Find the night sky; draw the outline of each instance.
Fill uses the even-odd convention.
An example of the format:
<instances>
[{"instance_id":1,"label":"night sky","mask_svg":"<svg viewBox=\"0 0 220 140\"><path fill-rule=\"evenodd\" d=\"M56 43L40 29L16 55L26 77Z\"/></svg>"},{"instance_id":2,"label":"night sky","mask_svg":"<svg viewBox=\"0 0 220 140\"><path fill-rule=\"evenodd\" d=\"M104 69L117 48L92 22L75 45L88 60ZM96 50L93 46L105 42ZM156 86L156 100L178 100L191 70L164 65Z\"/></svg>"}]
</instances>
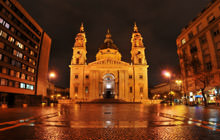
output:
<instances>
[{"instance_id":1,"label":"night sky","mask_svg":"<svg viewBox=\"0 0 220 140\"><path fill-rule=\"evenodd\" d=\"M197 16L202 9L206 7L211 0L18 0L28 12L49 35L52 39L52 43L49 68L57 72L58 77L53 81L56 85L64 87L69 87L69 65L71 61L72 53L72 47L74 44L76 34L78 33L81 22L84 23L87 39L87 63L94 61L99 47L104 41L105 35L109 27L114 41L122 55L122 60L130 63L131 37L135 20L142 36L146 49L146 56L149 66L149 87L164 81L164 79L161 75L161 70L166 69L174 69L179 66L176 50L176 39L182 28L188 24L193 18Z\"/></svg>"}]
</instances>

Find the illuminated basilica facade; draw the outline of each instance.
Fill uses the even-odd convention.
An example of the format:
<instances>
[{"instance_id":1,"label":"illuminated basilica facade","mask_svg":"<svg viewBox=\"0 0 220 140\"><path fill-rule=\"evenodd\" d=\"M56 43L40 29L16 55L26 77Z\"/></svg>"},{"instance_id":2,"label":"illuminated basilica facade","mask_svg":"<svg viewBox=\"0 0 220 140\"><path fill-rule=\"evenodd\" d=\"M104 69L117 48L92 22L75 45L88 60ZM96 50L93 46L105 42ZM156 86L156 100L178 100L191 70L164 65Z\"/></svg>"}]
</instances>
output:
<instances>
[{"instance_id":1,"label":"illuminated basilica facade","mask_svg":"<svg viewBox=\"0 0 220 140\"><path fill-rule=\"evenodd\" d=\"M132 44L130 54L131 52L131 63L121 61L121 54L116 46L113 41L109 29L106 35L103 45L101 45L97 54L96 55L96 61L87 64L86 60L87 60L86 56L87 52L86 47L86 36L83 25L81 25L80 30L75 39L75 43L73 47L73 54L70 67L70 97L77 100L84 101L90 101L96 99L111 98L120 99L125 101L134 102L142 102L148 99L148 67L145 56L145 48L143 43L143 39L141 35L138 31L136 24L134 26L134 30L132 34L131 43Z\"/></svg>"}]
</instances>

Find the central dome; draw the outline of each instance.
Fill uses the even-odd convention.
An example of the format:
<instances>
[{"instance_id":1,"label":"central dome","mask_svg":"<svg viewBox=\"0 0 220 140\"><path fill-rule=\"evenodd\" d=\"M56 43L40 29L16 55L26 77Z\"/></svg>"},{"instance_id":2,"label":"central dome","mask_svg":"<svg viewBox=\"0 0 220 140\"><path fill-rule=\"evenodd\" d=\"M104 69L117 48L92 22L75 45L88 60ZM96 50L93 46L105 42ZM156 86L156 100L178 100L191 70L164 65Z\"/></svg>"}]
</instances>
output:
<instances>
[{"instance_id":1,"label":"central dome","mask_svg":"<svg viewBox=\"0 0 220 140\"><path fill-rule=\"evenodd\" d=\"M119 60L120 62L121 58L121 55L118 50L117 46L114 44L112 38L111 40L111 35L109 30L108 29L106 36L105 41L104 39L104 44L101 45L98 52L96 56L96 60L109 59L115 60Z\"/></svg>"},{"instance_id":2,"label":"central dome","mask_svg":"<svg viewBox=\"0 0 220 140\"><path fill-rule=\"evenodd\" d=\"M114 44L112 38L111 40L111 35L109 29L108 29L105 40L104 39L104 44L101 45L99 49L101 50L109 48L109 49L113 49L118 50L117 46Z\"/></svg>"}]
</instances>

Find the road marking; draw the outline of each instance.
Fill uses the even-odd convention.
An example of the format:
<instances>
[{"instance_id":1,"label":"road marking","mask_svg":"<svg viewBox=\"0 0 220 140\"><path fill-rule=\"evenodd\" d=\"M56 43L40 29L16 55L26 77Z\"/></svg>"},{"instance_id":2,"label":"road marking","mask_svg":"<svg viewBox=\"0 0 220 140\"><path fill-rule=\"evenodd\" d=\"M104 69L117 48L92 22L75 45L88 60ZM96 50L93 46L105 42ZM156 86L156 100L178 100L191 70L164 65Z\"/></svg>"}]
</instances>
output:
<instances>
[{"instance_id":1,"label":"road marking","mask_svg":"<svg viewBox=\"0 0 220 140\"><path fill-rule=\"evenodd\" d=\"M180 120L176 118L184 118L188 120L189 120L188 123L188 124L192 125L196 125L196 126L204 128L215 131L220 131L220 129L216 129L216 126L220 126L220 125L219 123L207 121L199 120L194 119L183 116L179 116L165 113L157 113L158 115L164 117L175 120ZM210 126L209 126L207 125L212 125ZM212 126L213 126L214 127L210 127Z\"/></svg>"},{"instance_id":2,"label":"road marking","mask_svg":"<svg viewBox=\"0 0 220 140\"><path fill-rule=\"evenodd\" d=\"M25 125L30 124L34 122L36 122L36 120L43 119L47 119L58 116L58 113L60 112L54 112L56 113L52 113L40 116L35 116L34 118L34 116L26 118L13 121L11 121L0 123L0 125L5 125L9 124L13 126L7 126L3 128L0 129L0 131L4 131L18 127Z\"/></svg>"}]
</instances>

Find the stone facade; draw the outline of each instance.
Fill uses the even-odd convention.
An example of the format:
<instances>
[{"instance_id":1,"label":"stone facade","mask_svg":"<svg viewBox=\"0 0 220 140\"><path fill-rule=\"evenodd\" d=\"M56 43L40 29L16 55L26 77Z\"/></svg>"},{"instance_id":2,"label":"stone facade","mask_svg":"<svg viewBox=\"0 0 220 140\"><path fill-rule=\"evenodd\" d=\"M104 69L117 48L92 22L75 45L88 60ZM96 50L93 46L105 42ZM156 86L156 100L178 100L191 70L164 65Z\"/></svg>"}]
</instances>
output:
<instances>
[{"instance_id":1,"label":"stone facade","mask_svg":"<svg viewBox=\"0 0 220 140\"><path fill-rule=\"evenodd\" d=\"M177 45L177 51L179 58L181 70L184 82L184 90L186 95L196 100L196 98L201 98L201 90L203 90L207 93L208 102L212 103L220 93L220 33L220 0L214 0L192 21L189 25L184 28L179 36L178 36L176 41Z\"/></svg>"},{"instance_id":2,"label":"stone facade","mask_svg":"<svg viewBox=\"0 0 220 140\"><path fill-rule=\"evenodd\" d=\"M88 101L96 99L109 98L121 99L127 101L138 102L143 101L148 99L148 77L147 73L148 71L148 66L145 57L145 48L143 44L141 35L138 31L136 24L135 23L134 30L131 41L132 45L131 53L132 57L132 63L131 64L121 61L121 55L116 45L114 44L109 30L106 35L106 39L104 40L104 44L100 47L98 52L96 56L96 61L86 64L86 53L87 55L86 46L86 37L83 25L81 26L80 31L77 35L75 39L75 43L73 49L73 55L70 67L70 98L84 101Z\"/></svg>"}]
</instances>

